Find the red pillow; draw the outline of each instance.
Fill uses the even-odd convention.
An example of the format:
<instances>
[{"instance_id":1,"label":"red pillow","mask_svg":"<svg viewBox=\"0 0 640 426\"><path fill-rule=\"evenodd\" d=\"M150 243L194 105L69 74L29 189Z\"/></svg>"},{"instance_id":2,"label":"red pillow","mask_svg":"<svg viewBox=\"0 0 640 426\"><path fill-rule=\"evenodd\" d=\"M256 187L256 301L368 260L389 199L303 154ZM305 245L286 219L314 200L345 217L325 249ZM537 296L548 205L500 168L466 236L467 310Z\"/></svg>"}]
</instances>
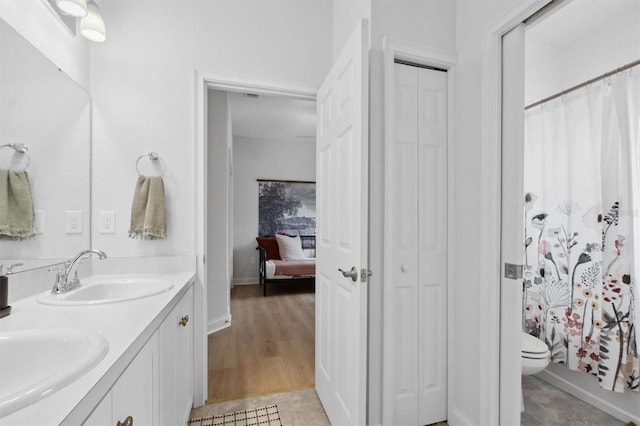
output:
<instances>
[{"instance_id":1,"label":"red pillow","mask_svg":"<svg viewBox=\"0 0 640 426\"><path fill-rule=\"evenodd\" d=\"M267 259L277 260L281 260L279 253L278 245L275 236L267 236L263 237L256 237L257 242L259 246L264 248L266 252Z\"/></svg>"}]
</instances>

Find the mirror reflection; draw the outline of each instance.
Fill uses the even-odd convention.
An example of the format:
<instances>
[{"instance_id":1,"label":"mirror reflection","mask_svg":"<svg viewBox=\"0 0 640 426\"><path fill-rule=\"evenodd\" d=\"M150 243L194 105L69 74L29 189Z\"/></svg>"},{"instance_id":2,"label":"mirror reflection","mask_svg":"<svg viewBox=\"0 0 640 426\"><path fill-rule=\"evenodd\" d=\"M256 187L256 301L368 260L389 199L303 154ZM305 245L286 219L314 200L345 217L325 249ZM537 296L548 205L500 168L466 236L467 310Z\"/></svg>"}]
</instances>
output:
<instances>
[{"instance_id":1,"label":"mirror reflection","mask_svg":"<svg viewBox=\"0 0 640 426\"><path fill-rule=\"evenodd\" d=\"M24 264L14 268L13 272L39 267L65 260L90 245L90 96L6 23L0 19L0 112L0 146L15 144L0 148L0 169L19 176L19 170L26 170L35 222L35 235L26 238L0 239L0 264L9 265L19 263ZM3 215L0 219L19 228L29 226L20 214L16 215L16 206L5 198L4 207L15 214ZM12 185L12 190L21 191L4 179L0 184L0 195ZM28 153L15 149L16 145L26 145Z\"/></svg>"}]
</instances>

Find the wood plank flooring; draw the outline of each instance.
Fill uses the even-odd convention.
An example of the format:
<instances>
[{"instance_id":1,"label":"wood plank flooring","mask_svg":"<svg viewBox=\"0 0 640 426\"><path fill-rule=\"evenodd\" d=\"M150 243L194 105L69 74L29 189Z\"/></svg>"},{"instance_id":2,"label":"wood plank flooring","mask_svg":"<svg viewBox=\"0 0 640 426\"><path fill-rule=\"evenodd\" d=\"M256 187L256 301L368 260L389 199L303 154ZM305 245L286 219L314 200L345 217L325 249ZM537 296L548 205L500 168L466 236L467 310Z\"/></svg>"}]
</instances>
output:
<instances>
[{"instance_id":1,"label":"wood plank flooring","mask_svg":"<svg viewBox=\"0 0 640 426\"><path fill-rule=\"evenodd\" d=\"M208 343L209 388L207 404L314 387L315 301L314 285L312 281L303 281L295 283L269 284L267 297L262 297L262 288L258 285L238 285L231 290L231 304L232 322L231 326L209 336Z\"/></svg>"}]
</instances>

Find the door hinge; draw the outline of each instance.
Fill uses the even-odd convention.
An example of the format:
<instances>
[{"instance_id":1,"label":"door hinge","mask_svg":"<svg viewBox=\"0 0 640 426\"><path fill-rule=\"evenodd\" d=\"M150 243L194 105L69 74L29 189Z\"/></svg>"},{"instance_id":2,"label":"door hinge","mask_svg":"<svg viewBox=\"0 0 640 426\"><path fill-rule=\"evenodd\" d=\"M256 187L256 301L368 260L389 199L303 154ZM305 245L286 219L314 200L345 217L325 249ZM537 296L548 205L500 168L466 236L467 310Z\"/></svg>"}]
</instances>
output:
<instances>
[{"instance_id":1,"label":"door hinge","mask_svg":"<svg viewBox=\"0 0 640 426\"><path fill-rule=\"evenodd\" d=\"M510 279L519 279L523 278L523 265L513 264L509 263L505 263L504 266L505 266L504 277Z\"/></svg>"},{"instance_id":2,"label":"door hinge","mask_svg":"<svg viewBox=\"0 0 640 426\"><path fill-rule=\"evenodd\" d=\"M363 282L367 282L368 278L368 277L372 276L372 271L369 269L362 268L360 272L360 281Z\"/></svg>"}]
</instances>

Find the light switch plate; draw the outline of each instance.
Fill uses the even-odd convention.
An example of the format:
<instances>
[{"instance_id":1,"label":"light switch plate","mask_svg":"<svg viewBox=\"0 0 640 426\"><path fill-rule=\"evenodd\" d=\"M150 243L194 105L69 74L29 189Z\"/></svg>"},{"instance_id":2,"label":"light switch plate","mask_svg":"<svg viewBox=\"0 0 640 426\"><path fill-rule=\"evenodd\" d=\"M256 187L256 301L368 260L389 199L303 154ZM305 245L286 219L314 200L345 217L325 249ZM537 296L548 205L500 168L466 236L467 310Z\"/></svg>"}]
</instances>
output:
<instances>
[{"instance_id":1,"label":"light switch plate","mask_svg":"<svg viewBox=\"0 0 640 426\"><path fill-rule=\"evenodd\" d=\"M66 234L79 234L83 233L83 222L82 211L66 211Z\"/></svg>"},{"instance_id":2,"label":"light switch plate","mask_svg":"<svg viewBox=\"0 0 640 426\"><path fill-rule=\"evenodd\" d=\"M115 211L101 211L99 217L100 222L99 223L99 233L104 234L115 234Z\"/></svg>"}]
</instances>

